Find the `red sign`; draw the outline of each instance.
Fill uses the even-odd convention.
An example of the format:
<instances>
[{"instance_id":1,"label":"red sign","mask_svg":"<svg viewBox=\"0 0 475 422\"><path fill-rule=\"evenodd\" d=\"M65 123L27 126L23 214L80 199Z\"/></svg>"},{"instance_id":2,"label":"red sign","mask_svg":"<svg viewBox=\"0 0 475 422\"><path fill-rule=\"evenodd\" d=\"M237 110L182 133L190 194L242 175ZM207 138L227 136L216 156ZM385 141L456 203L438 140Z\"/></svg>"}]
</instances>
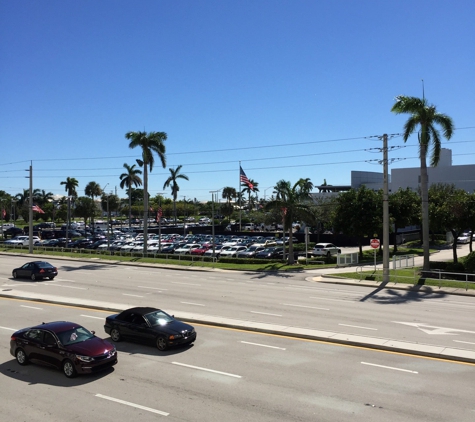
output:
<instances>
[{"instance_id":1,"label":"red sign","mask_svg":"<svg viewBox=\"0 0 475 422\"><path fill-rule=\"evenodd\" d=\"M379 239L371 239L370 244L370 246L374 249L378 248L380 247L380 243Z\"/></svg>"}]
</instances>

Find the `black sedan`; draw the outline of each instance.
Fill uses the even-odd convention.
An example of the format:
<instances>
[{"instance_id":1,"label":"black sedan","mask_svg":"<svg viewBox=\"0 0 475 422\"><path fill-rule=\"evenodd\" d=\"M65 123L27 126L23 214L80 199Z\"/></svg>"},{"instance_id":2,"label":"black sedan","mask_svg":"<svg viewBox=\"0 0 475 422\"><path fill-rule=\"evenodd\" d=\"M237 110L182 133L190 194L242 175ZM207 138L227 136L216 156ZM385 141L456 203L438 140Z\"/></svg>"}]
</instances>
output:
<instances>
[{"instance_id":1,"label":"black sedan","mask_svg":"<svg viewBox=\"0 0 475 422\"><path fill-rule=\"evenodd\" d=\"M152 343L161 351L163 351L170 347L178 345L189 344L195 341L197 335L195 329L190 325L177 320L174 317L159 309L150 307L136 307L124 311L119 314L115 314L107 317L104 327L106 333L110 335L113 341L117 342L123 339L128 339L134 341Z\"/></svg>"},{"instance_id":2,"label":"black sedan","mask_svg":"<svg viewBox=\"0 0 475 422\"><path fill-rule=\"evenodd\" d=\"M262 259L283 259L283 248L281 247L268 247L261 251L256 253L255 258Z\"/></svg>"},{"instance_id":3,"label":"black sedan","mask_svg":"<svg viewBox=\"0 0 475 422\"><path fill-rule=\"evenodd\" d=\"M12 273L13 278L17 278L24 277L29 278L34 281L38 279L42 279L47 278L53 280L58 274L57 268L47 262L43 261L34 261L26 263L22 266L13 270Z\"/></svg>"},{"instance_id":4,"label":"black sedan","mask_svg":"<svg viewBox=\"0 0 475 422\"><path fill-rule=\"evenodd\" d=\"M66 377L71 378L79 374L91 373L111 367L117 363L117 352L115 346L108 342L95 336L93 332L89 331L80 325L72 322L59 321L46 323L17 331L11 336L10 345L10 352L20 365L25 365L29 362L37 363L54 367L61 369Z\"/></svg>"}]
</instances>

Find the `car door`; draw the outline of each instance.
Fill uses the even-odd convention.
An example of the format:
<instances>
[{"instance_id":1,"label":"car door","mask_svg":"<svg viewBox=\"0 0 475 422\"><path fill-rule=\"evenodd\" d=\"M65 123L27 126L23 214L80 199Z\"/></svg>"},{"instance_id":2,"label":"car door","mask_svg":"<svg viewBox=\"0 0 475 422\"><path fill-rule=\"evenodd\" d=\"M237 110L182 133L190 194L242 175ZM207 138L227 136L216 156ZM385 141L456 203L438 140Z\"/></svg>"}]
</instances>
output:
<instances>
[{"instance_id":1,"label":"car door","mask_svg":"<svg viewBox=\"0 0 475 422\"><path fill-rule=\"evenodd\" d=\"M141 342L148 341L154 338L153 337L151 331L148 324L142 316L137 314L131 314L124 323L123 335L130 339L134 341Z\"/></svg>"},{"instance_id":2,"label":"car door","mask_svg":"<svg viewBox=\"0 0 475 422\"><path fill-rule=\"evenodd\" d=\"M30 277L32 272L34 268L34 264L32 263L26 263L19 269L17 273L19 277Z\"/></svg>"},{"instance_id":3,"label":"car door","mask_svg":"<svg viewBox=\"0 0 475 422\"><path fill-rule=\"evenodd\" d=\"M40 330L41 332L40 340L38 344L38 353L39 359L44 364L56 367L60 367L61 360L63 352L60 349L56 339L53 334L48 331L44 330Z\"/></svg>"},{"instance_id":4,"label":"car door","mask_svg":"<svg viewBox=\"0 0 475 422\"><path fill-rule=\"evenodd\" d=\"M43 336L42 330L38 329L30 329L24 334L22 343L22 347L30 360L34 362L42 362L40 344L42 340Z\"/></svg>"}]
</instances>

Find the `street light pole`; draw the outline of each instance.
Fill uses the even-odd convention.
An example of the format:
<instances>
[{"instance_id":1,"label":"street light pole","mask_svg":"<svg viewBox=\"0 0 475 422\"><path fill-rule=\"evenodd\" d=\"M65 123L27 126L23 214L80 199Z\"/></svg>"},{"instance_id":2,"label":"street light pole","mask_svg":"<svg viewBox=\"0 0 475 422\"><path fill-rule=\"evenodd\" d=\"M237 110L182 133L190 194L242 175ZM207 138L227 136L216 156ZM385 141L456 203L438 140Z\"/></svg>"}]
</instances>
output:
<instances>
[{"instance_id":1,"label":"street light pole","mask_svg":"<svg viewBox=\"0 0 475 422\"><path fill-rule=\"evenodd\" d=\"M184 238L186 235L186 213L185 209L186 205L186 196L182 197L184 198L184 218L183 222Z\"/></svg>"}]
</instances>

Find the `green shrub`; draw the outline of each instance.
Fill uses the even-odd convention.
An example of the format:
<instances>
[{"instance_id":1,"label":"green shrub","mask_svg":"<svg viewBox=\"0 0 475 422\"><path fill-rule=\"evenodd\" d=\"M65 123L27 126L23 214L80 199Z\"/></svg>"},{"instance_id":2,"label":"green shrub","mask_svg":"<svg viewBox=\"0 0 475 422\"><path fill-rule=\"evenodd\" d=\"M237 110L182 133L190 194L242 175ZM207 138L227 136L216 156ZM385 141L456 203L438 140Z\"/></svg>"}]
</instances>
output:
<instances>
[{"instance_id":1,"label":"green shrub","mask_svg":"<svg viewBox=\"0 0 475 422\"><path fill-rule=\"evenodd\" d=\"M475 252L472 252L464 258L463 262L465 267L465 271L469 273L475 273Z\"/></svg>"},{"instance_id":2,"label":"green shrub","mask_svg":"<svg viewBox=\"0 0 475 422\"><path fill-rule=\"evenodd\" d=\"M445 271L447 272L458 273L464 273L465 271L465 267L463 263L462 262L452 263L454 262L449 262L446 267Z\"/></svg>"}]
</instances>

